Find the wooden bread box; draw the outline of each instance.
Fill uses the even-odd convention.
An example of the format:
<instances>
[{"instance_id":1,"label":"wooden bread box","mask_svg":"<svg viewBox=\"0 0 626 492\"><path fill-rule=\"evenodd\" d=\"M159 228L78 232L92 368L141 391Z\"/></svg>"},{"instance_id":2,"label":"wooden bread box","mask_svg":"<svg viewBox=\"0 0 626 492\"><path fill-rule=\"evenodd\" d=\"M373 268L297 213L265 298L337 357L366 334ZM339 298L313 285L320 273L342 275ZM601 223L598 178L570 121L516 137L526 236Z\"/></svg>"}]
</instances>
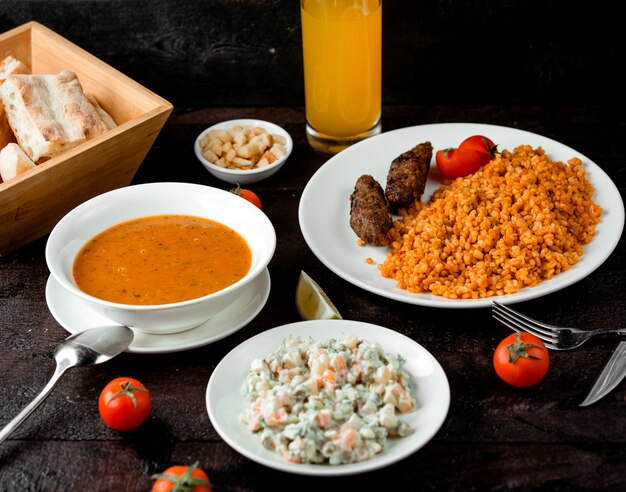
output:
<instances>
[{"instance_id":1,"label":"wooden bread box","mask_svg":"<svg viewBox=\"0 0 626 492\"><path fill-rule=\"evenodd\" d=\"M113 118L118 126L102 135L87 141L41 164L21 175L0 184L0 256L49 233L61 217L81 203L104 192L128 185L131 181L173 109L172 104L51 30L36 22L30 22L0 35L0 59L10 54L21 60L36 74L58 73L64 70L74 71L85 91L93 95L99 103Z\"/></svg>"}]
</instances>

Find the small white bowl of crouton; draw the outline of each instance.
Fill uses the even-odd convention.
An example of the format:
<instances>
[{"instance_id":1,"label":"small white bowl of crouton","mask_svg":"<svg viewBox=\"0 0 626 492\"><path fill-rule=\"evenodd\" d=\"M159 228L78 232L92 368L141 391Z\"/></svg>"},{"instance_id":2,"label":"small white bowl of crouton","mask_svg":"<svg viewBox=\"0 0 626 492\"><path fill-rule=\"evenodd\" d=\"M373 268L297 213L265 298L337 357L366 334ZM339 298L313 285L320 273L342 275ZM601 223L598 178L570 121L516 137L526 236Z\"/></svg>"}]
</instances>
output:
<instances>
[{"instance_id":1,"label":"small white bowl of crouton","mask_svg":"<svg viewBox=\"0 0 626 492\"><path fill-rule=\"evenodd\" d=\"M267 121L255 119L235 119L218 123L204 130L196 139L194 146L195 153L198 159L211 174L220 179L229 183L242 185L257 182L269 177L278 171L286 161L293 149L293 142L288 132L278 125Z\"/></svg>"}]
</instances>

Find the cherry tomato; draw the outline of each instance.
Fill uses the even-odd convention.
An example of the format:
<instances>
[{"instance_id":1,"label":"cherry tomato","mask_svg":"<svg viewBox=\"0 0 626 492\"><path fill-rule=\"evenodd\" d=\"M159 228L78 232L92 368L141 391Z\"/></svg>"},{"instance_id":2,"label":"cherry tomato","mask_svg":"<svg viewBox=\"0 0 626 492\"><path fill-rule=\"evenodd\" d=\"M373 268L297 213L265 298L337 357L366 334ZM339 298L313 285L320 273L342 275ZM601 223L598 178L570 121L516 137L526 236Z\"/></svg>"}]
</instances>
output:
<instances>
[{"instance_id":1,"label":"cherry tomato","mask_svg":"<svg viewBox=\"0 0 626 492\"><path fill-rule=\"evenodd\" d=\"M252 203L260 209L262 209L262 204L260 198L252 191L247 189L243 189L238 184L236 188L229 190L233 193L243 198Z\"/></svg>"},{"instance_id":2,"label":"cherry tomato","mask_svg":"<svg viewBox=\"0 0 626 492\"><path fill-rule=\"evenodd\" d=\"M454 178L466 176L475 172L485 164L491 160L491 156L489 154L469 149L457 148L451 148L437 151L436 156L436 164L443 175L449 178Z\"/></svg>"},{"instance_id":3,"label":"cherry tomato","mask_svg":"<svg viewBox=\"0 0 626 492\"><path fill-rule=\"evenodd\" d=\"M481 135L474 135L466 139L460 144L458 148L462 149L471 150L488 154L492 157L494 157L497 151L497 145L493 141L486 137Z\"/></svg>"},{"instance_id":4,"label":"cherry tomato","mask_svg":"<svg viewBox=\"0 0 626 492\"><path fill-rule=\"evenodd\" d=\"M151 397L149 392L142 383L132 378L120 377L112 380L104 387L99 397L98 404L99 411L103 420L110 428L120 431L126 431L134 429L138 427L145 422L149 415L151 407Z\"/></svg>"},{"instance_id":5,"label":"cherry tomato","mask_svg":"<svg viewBox=\"0 0 626 492\"><path fill-rule=\"evenodd\" d=\"M177 465L168 468L162 473L153 475L152 478L156 480L151 490L153 492L168 492L172 491L183 492L212 492L208 476L203 470L197 467L199 463L195 463L190 466Z\"/></svg>"},{"instance_id":6,"label":"cherry tomato","mask_svg":"<svg viewBox=\"0 0 626 492\"><path fill-rule=\"evenodd\" d=\"M500 342L495 351L493 361L495 370L499 377L510 385L521 387L527 387L535 385L541 381L547 373L549 368L549 354L542 340L537 337L525 332L511 334Z\"/></svg>"}]
</instances>

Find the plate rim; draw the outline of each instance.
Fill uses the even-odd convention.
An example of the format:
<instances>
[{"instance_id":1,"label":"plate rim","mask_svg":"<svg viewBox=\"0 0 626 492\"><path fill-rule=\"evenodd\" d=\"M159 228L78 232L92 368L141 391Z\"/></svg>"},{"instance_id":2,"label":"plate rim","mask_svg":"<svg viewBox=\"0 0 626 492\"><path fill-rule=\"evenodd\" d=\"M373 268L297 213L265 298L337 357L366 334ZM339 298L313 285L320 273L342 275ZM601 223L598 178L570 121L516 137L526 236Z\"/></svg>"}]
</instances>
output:
<instances>
[{"instance_id":1,"label":"plate rim","mask_svg":"<svg viewBox=\"0 0 626 492\"><path fill-rule=\"evenodd\" d=\"M334 273L349 283L374 294L397 301L426 307L450 309L479 308L490 307L492 299L511 304L541 297L563 289L585 278L599 268L611 255L619 243L624 227L624 204L616 185L603 169L582 153L549 137L523 129L485 123L465 122L451 122L449 123L434 123L404 127L388 131L359 142L328 159L310 178L301 195L298 210L299 225L305 241L318 260ZM427 130L431 128L440 131L445 128L451 131L470 131L474 133L486 132L491 128L503 132L511 132L530 136L536 139L540 139L551 145L559 146L581 159L586 166L587 174L592 165L592 175L611 185L610 195L615 201L618 224L602 252L591 266L584 264L584 258L570 268L570 272L579 265L583 265L583 272L570 274L564 277L560 277L564 272L531 288L524 288L512 294L475 299L450 299L426 293L410 293L392 285L393 279L380 279L388 284L388 288L372 286L368 282L355 277L346 272L335 262L331 261L318 245L314 234L309 231L305 217L306 213L306 204L316 182L338 162L342 162L348 156L362 148L382 139L393 138L388 136ZM588 245L582 247L587 250Z\"/></svg>"},{"instance_id":2,"label":"plate rim","mask_svg":"<svg viewBox=\"0 0 626 492\"><path fill-rule=\"evenodd\" d=\"M205 404L212 426L218 434L230 447L250 460L273 469L300 475L319 476L337 476L352 475L376 470L393 464L414 454L427 444L439 431L447 419L451 402L450 384L446 374L440 363L423 345L404 334L376 324L354 320L312 320L289 323L272 328L245 340L228 352L216 366L209 379L205 394ZM438 388L444 393L440 402L431 402L424 408L441 405L441 413L422 438L408 450L389 455L382 454L361 462L335 466L324 464L291 464L284 461L276 454L272 460L256 454L232 438L220 424L221 420L215 415L214 407L217 396L212 397L212 393L221 393L216 388L220 375L240 353L253 346L260 340L279 336L281 341L289 334L304 336L308 335L318 340L329 338L322 336L314 336L320 333L314 328L316 324L325 328L338 336L343 333L353 333L362 338L366 338L358 334L368 330L378 331L376 338L391 336L413 346L421 355L431 361L434 369L432 377L437 379ZM242 363L242 383L251 360ZM259 440L257 436L250 432L250 440ZM410 373L412 381L416 376ZM344 328L337 329L341 324ZM258 357L268 355L264 353Z\"/></svg>"}]
</instances>

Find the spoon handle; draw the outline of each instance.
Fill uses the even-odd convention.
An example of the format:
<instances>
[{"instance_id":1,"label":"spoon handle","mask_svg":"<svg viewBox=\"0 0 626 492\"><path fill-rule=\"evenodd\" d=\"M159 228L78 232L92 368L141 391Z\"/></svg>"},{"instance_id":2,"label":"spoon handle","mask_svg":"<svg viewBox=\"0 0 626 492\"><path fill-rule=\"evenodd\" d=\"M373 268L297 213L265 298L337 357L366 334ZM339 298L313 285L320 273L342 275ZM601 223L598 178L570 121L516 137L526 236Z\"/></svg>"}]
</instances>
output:
<instances>
[{"instance_id":1,"label":"spoon handle","mask_svg":"<svg viewBox=\"0 0 626 492\"><path fill-rule=\"evenodd\" d=\"M0 444L2 444L17 427L43 402L57 383L60 378L68 368L73 366L67 360L63 360L58 362L54 373L50 380L38 395L12 420L0 431Z\"/></svg>"}]
</instances>

